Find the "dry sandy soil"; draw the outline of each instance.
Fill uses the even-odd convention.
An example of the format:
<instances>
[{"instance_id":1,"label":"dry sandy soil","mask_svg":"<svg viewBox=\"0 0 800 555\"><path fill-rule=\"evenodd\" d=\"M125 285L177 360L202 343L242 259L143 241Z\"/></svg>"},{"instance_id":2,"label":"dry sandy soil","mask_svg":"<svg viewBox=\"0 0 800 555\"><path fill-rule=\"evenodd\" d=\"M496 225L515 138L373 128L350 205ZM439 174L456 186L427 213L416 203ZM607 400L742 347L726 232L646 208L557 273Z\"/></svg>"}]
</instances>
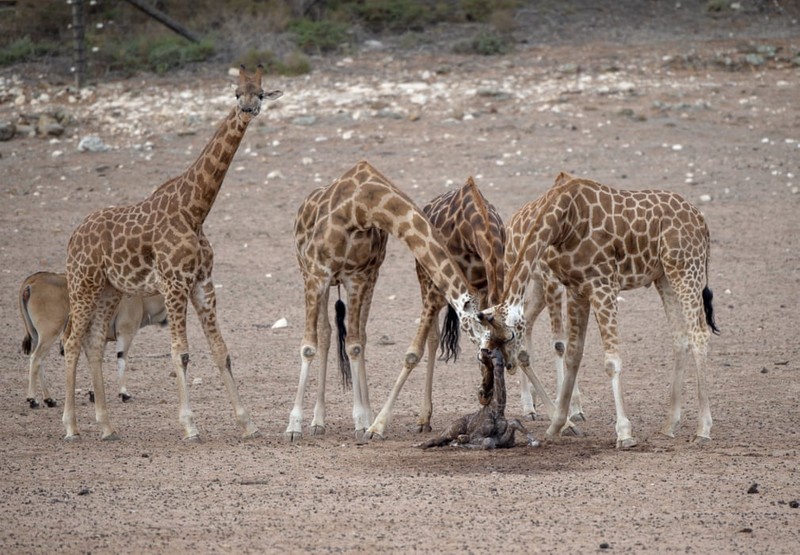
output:
<instances>
[{"instance_id":1,"label":"dry sandy soil","mask_svg":"<svg viewBox=\"0 0 800 555\"><path fill-rule=\"evenodd\" d=\"M190 318L192 401L203 443L182 442L166 330L142 329L130 353L132 402L110 401L111 418L122 440L101 443L86 391L90 380L84 364L79 368L81 442L62 441L63 360L54 353L45 361L60 407L31 410L26 403L27 358L19 351L23 330L17 311L17 288L27 273L62 269L68 236L86 214L105 205L137 202L194 160L234 100L227 68L97 84L71 103L62 78L12 68L3 72L0 119L63 108L75 117L61 138L21 137L0 144L0 278L2 315L0 339L0 550L4 553L63 552L593 552L796 553L800 536L798 287L800 283L800 70L791 61L800 51L797 9L765 2L711 18L700 6L631 8L528 15L531 37L512 54L498 58L459 57L426 49L410 52L386 47L321 61L311 76L268 79L286 92L250 128L204 228L215 248L219 316L242 397L261 430L261 438L243 442L196 320ZM417 449L416 422L425 371L418 367L401 394L385 441L358 446L352 437L351 398L332 370L327 393L327 434L289 444L283 436L297 386L304 299L291 232L295 211L308 192L340 176L365 157L421 204L472 176L504 218L546 190L561 169L621 188L663 188L679 192L703 209L713 235L710 278L721 335L710 340L709 378L714 422L711 442L699 448L690 443L697 413L694 371L686 376L684 425L672 441L657 435L666 410L672 351L660 302L652 289L624 292L620 305L624 383L638 448L615 450L613 403L595 324L591 325L580 379L587 418L584 437L563 437L535 449L521 444L506 450ZM376 414L387 397L414 331L420 305L412 258L397 241L391 241L370 314L367 360L371 400ZM458 416L475 410L479 374L470 354L454 364L438 364L434 387L434 435ZM535 325L535 369L554 391L545 317ZM94 133L112 148L106 152L80 152L77 141ZM509 377L509 416L520 416L518 378ZM112 395L117 387L112 349L107 349L106 386ZM308 425L318 384L313 376L305 400ZM541 439L546 421L526 424ZM271 328L282 317L288 327Z\"/></svg>"}]
</instances>

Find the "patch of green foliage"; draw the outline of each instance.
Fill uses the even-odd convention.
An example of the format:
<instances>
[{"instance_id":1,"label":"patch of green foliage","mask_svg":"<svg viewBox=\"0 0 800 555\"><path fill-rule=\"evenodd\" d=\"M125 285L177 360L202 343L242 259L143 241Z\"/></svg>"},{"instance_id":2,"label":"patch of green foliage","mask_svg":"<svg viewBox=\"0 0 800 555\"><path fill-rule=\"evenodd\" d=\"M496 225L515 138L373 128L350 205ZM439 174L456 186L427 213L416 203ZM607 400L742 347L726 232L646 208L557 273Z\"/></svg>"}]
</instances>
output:
<instances>
[{"instance_id":1,"label":"patch of green foliage","mask_svg":"<svg viewBox=\"0 0 800 555\"><path fill-rule=\"evenodd\" d=\"M132 40L108 42L100 48L94 56L96 61L105 65L108 70L131 74L140 70L146 70L161 74L165 73L170 70L190 63L208 60L214 53L214 45L209 41L202 41L197 44L173 35L166 35L158 38L138 37Z\"/></svg>"},{"instance_id":2,"label":"patch of green foliage","mask_svg":"<svg viewBox=\"0 0 800 555\"><path fill-rule=\"evenodd\" d=\"M267 74L276 74L293 76L305 74L311 72L311 65L307 56L301 52L297 51L291 53L281 60L277 58L273 52L252 49L236 59L235 66L242 65L248 68L255 68L260 64L264 67Z\"/></svg>"},{"instance_id":3,"label":"patch of green foliage","mask_svg":"<svg viewBox=\"0 0 800 555\"><path fill-rule=\"evenodd\" d=\"M14 40L0 50L0 66L4 66L31 61L39 57L47 55L58 53L58 45L47 42L34 42L28 35L27 36Z\"/></svg>"},{"instance_id":4,"label":"patch of green foliage","mask_svg":"<svg viewBox=\"0 0 800 555\"><path fill-rule=\"evenodd\" d=\"M306 19L298 19L290 23L287 29L294 36L294 41L301 50L307 53L324 53L338 50L342 44L348 42L347 26L332 20L313 21Z\"/></svg>"},{"instance_id":5,"label":"patch of green foliage","mask_svg":"<svg viewBox=\"0 0 800 555\"><path fill-rule=\"evenodd\" d=\"M481 32L472 38L461 41L455 44L453 48L454 53L461 54L477 54L485 56L506 54L511 50L513 45L508 40L496 33L488 32Z\"/></svg>"}]
</instances>

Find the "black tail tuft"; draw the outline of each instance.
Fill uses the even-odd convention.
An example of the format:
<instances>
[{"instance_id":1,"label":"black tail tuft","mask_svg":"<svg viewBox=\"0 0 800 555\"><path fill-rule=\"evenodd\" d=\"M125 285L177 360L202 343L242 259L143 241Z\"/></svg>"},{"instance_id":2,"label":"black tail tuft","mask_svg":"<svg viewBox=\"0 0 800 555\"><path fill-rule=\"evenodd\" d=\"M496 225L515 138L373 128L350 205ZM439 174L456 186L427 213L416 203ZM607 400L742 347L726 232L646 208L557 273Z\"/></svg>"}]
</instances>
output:
<instances>
[{"instance_id":1,"label":"black tail tuft","mask_svg":"<svg viewBox=\"0 0 800 555\"><path fill-rule=\"evenodd\" d=\"M715 324L713 307L712 303L713 299L713 294L710 288L705 287L702 293L703 305L707 324L715 335L720 335L720 330Z\"/></svg>"},{"instance_id":2,"label":"black tail tuft","mask_svg":"<svg viewBox=\"0 0 800 555\"><path fill-rule=\"evenodd\" d=\"M342 380L342 384L344 388L348 388L352 386L352 379L350 361L346 349L346 344L345 340L347 335L345 320L346 314L346 307L343 301L340 299L335 302L335 320L337 332L338 353L339 367Z\"/></svg>"},{"instance_id":3,"label":"black tail tuft","mask_svg":"<svg viewBox=\"0 0 800 555\"><path fill-rule=\"evenodd\" d=\"M440 360L447 362L451 359L456 362L460 350L459 346L460 326L458 315L454 308L448 304L448 309L443 324L443 329L440 341L440 345L441 353Z\"/></svg>"},{"instance_id":4,"label":"black tail tuft","mask_svg":"<svg viewBox=\"0 0 800 555\"><path fill-rule=\"evenodd\" d=\"M32 350L32 339L31 335L26 333L26 334L22 342L22 352L26 355L30 355Z\"/></svg>"}]
</instances>

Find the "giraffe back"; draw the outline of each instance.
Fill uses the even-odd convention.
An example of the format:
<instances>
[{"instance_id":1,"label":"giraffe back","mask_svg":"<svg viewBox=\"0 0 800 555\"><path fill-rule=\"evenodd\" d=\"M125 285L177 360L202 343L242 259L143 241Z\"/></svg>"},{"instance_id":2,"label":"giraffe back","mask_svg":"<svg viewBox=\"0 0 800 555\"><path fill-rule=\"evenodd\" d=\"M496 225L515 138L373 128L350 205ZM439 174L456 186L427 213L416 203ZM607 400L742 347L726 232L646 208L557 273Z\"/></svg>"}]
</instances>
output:
<instances>
[{"instance_id":1,"label":"giraffe back","mask_svg":"<svg viewBox=\"0 0 800 555\"><path fill-rule=\"evenodd\" d=\"M664 274L685 275L686 273L705 276L709 244L708 228L700 211L677 193L660 190L629 191L616 189L587 179L570 178L557 184L540 199L539 212L529 226L529 232L519 251L521 255L512 272L517 275L523 256L528 264L541 257L548 247L547 264L566 286L578 286L592 280L613 280L620 290L645 287Z\"/></svg>"},{"instance_id":2,"label":"giraffe back","mask_svg":"<svg viewBox=\"0 0 800 555\"><path fill-rule=\"evenodd\" d=\"M473 288L482 293L484 305L499 302L503 287L504 271L504 253L506 238L506 230L499 214L493 205L487 201L470 176L464 187L440 195L422 208L432 225L439 231L451 255L455 259ZM424 275L420 273L421 269L418 264L418 275Z\"/></svg>"}]
</instances>

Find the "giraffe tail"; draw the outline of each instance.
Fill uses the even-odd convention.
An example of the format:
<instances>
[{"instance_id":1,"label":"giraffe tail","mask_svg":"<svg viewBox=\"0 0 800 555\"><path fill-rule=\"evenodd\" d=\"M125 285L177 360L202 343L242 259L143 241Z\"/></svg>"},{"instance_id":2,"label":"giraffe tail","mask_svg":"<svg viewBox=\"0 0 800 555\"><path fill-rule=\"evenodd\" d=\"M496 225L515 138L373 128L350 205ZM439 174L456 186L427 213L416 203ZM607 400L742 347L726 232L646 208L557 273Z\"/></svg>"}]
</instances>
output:
<instances>
[{"instance_id":1,"label":"giraffe tail","mask_svg":"<svg viewBox=\"0 0 800 555\"><path fill-rule=\"evenodd\" d=\"M338 299L335 304L335 320L337 332L338 356L339 366L343 387L347 388L352 386L352 379L350 361L346 349L346 344L345 340L347 335L345 320L346 314L346 306L342 300Z\"/></svg>"},{"instance_id":2,"label":"giraffe tail","mask_svg":"<svg viewBox=\"0 0 800 555\"><path fill-rule=\"evenodd\" d=\"M447 362L451 359L456 362L460 349L459 344L460 324L457 312L452 306L448 304L448 309L443 324L443 329L440 341L440 345L441 353L440 360Z\"/></svg>"},{"instance_id":3,"label":"giraffe tail","mask_svg":"<svg viewBox=\"0 0 800 555\"><path fill-rule=\"evenodd\" d=\"M715 335L719 335L720 331L715 322L712 300L713 302L713 294L710 288L707 285L702 292L703 307L707 324Z\"/></svg>"}]
</instances>

